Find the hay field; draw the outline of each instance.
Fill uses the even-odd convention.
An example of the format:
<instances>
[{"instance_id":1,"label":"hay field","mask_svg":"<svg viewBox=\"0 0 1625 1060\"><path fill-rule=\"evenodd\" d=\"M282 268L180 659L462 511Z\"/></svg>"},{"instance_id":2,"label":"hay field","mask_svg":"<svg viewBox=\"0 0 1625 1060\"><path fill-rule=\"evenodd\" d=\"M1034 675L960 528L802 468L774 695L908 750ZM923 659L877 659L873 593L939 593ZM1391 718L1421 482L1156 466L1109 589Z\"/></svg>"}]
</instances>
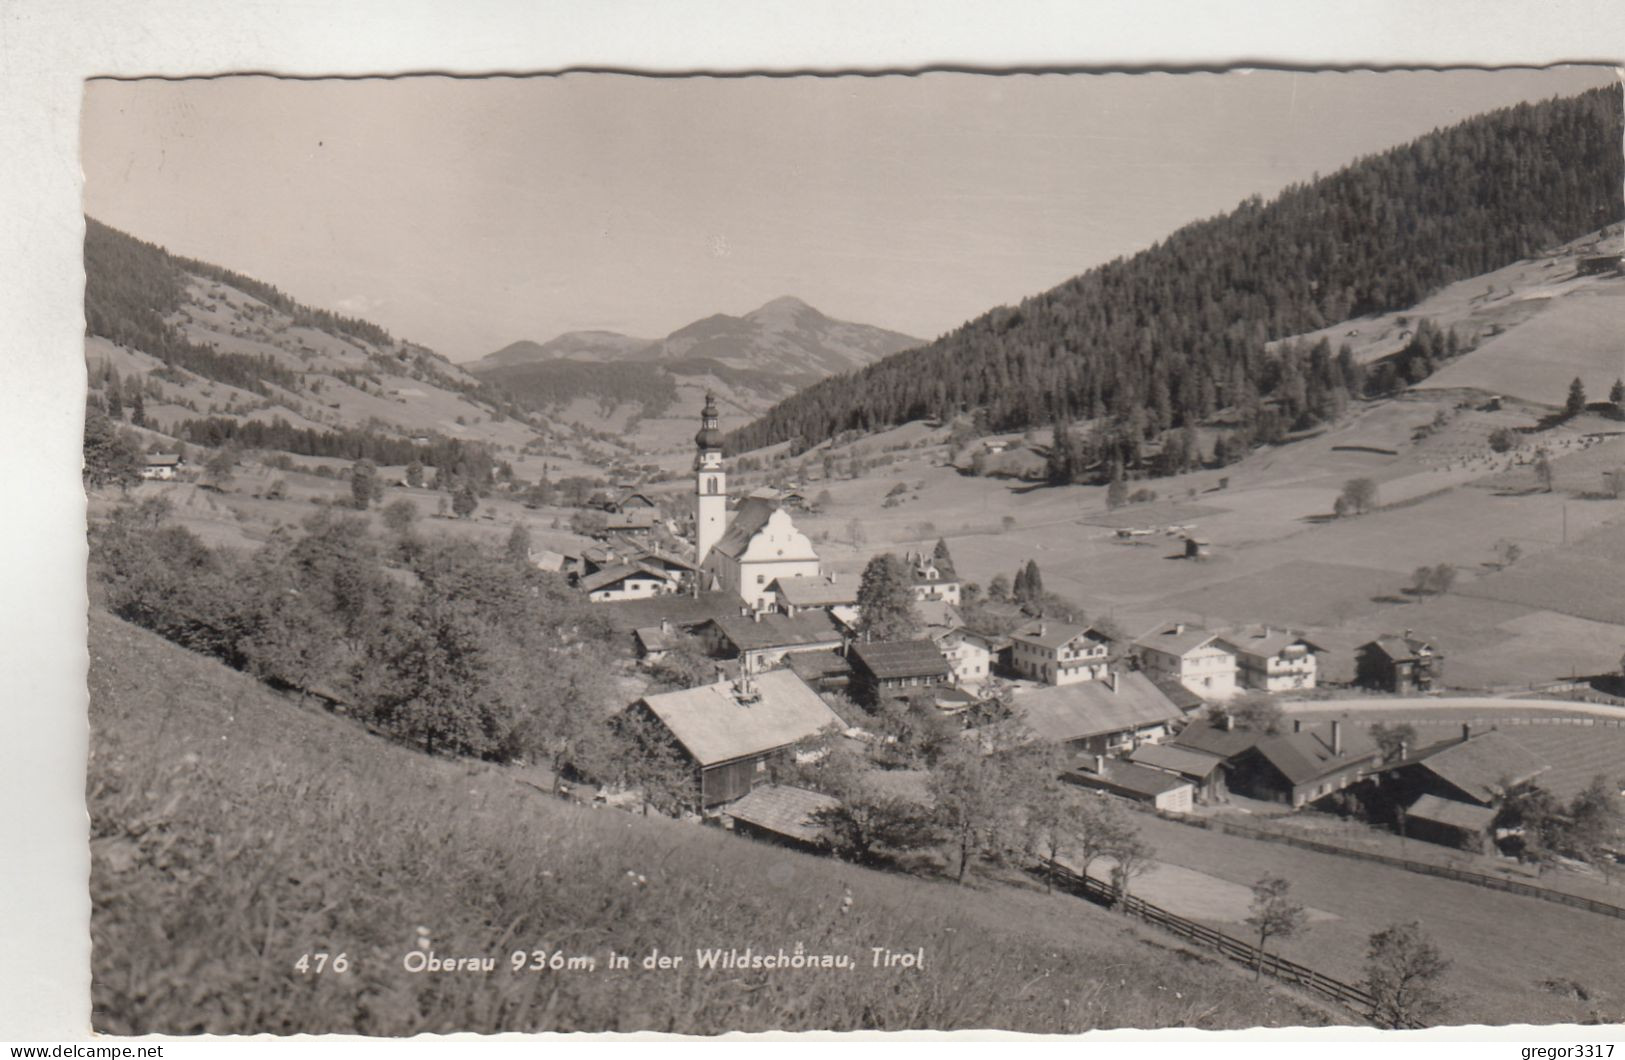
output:
<instances>
[{"instance_id":1,"label":"hay field","mask_svg":"<svg viewBox=\"0 0 1625 1060\"><path fill-rule=\"evenodd\" d=\"M1336 916L1312 923L1300 937L1278 944L1280 954L1346 980L1359 979L1368 935L1398 920L1419 919L1455 965L1446 981L1462 999L1450 1015L1450 1022L1495 1024L1570 1021L1587 1018L1585 1004L1540 989L1539 982L1554 977L1572 978L1606 999L1607 1012L1617 1013L1625 999L1625 966L1617 957L1625 941L1625 922L1580 910L1349 858L1204 830L1144 815L1135 815L1142 834L1157 850L1157 859L1249 887L1265 873L1289 879L1293 899ZM1223 919L1210 925L1220 930L1235 932L1235 924Z\"/></svg>"},{"instance_id":2,"label":"hay field","mask_svg":"<svg viewBox=\"0 0 1625 1060\"><path fill-rule=\"evenodd\" d=\"M1625 280L1595 280L1596 288L1549 300L1528 320L1484 342L1478 349L1447 365L1419 385L1419 389L1475 388L1493 393L1509 394L1556 407L1563 405L1571 379L1579 376L1593 400L1601 400L1614 380L1625 374Z\"/></svg>"}]
</instances>

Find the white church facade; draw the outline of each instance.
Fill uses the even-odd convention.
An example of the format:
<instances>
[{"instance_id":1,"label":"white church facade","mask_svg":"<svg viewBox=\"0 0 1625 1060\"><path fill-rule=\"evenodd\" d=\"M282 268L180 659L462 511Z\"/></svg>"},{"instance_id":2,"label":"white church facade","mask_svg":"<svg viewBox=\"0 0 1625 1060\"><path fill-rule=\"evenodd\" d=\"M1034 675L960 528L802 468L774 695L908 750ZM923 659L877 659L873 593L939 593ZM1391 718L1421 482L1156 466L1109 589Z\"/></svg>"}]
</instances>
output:
<instances>
[{"instance_id":1,"label":"white church facade","mask_svg":"<svg viewBox=\"0 0 1625 1060\"><path fill-rule=\"evenodd\" d=\"M728 520L726 483L717 410L713 396L708 393L700 431L696 436L696 561L703 581L737 595L755 611L771 610L775 604L774 583L780 578L820 577L819 559L809 538L795 527L789 512L768 499L748 497Z\"/></svg>"}]
</instances>

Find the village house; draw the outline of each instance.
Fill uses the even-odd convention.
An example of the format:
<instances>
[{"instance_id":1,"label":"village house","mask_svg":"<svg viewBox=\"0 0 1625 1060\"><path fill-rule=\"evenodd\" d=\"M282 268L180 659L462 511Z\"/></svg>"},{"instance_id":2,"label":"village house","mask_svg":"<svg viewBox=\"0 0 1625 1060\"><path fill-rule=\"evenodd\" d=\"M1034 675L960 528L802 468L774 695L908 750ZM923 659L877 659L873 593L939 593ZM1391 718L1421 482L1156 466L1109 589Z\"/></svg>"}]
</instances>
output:
<instances>
[{"instance_id":1,"label":"village house","mask_svg":"<svg viewBox=\"0 0 1625 1060\"><path fill-rule=\"evenodd\" d=\"M1344 789L1360 780L1381 761L1381 752L1367 734L1337 719L1322 723L1307 723L1294 719L1292 733L1265 736L1231 760L1227 782L1232 791L1254 798L1285 803L1296 809Z\"/></svg>"},{"instance_id":2,"label":"village house","mask_svg":"<svg viewBox=\"0 0 1625 1060\"><path fill-rule=\"evenodd\" d=\"M617 512L627 512L637 509L658 510L658 504L646 494L635 490L627 490L612 502L611 510Z\"/></svg>"},{"instance_id":3,"label":"village house","mask_svg":"<svg viewBox=\"0 0 1625 1060\"><path fill-rule=\"evenodd\" d=\"M1270 692L1315 689L1317 680L1317 653L1322 649L1305 638L1289 631L1264 626L1250 628L1225 637L1228 643L1234 647L1238 661L1240 682L1246 687Z\"/></svg>"},{"instance_id":4,"label":"village house","mask_svg":"<svg viewBox=\"0 0 1625 1060\"><path fill-rule=\"evenodd\" d=\"M1103 679L1108 673L1113 638L1091 627L1040 619L1019 628L1011 636L1011 666L1018 675L1050 685L1061 685Z\"/></svg>"},{"instance_id":5,"label":"village house","mask_svg":"<svg viewBox=\"0 0 1625 1060\"><path fill-rule=\"evenodd\" d=\"M904 558L910 572L910 583L916 601L942 601L955 606L961 601L961 583L954 573L939 566L933 558L922 553L910 553Z\"/></svg>"},{"instance_id":6,"label":"village house","mask_svg":"<svg viewBox=\"0 0 1625 1060\"><path fill-rule=\"evenodd\" d=\"M167 481L173 480L184 462L178 454L170 453L151 453L146 456L140 474L143 479Z\"/></svg>"},{"instance_id":7,"label":"village house","mask_svg":"<svg viewBox=\"0 0 1625 1060\"><path fill-rule=\"evenodd\" d=\"M927 634L948 664L952 683L962 686L975 686L985 683L990 677L995 640L962 627L931 629Z\"/></svg>"},{"instance_id":8,"label":"village house","mask_svg":"<svg viewBox=\"0 0 1625 1060\"><path fill-rule=\"evenodd\" d=\"M1153 676L1174 679L1191 691L1207 700L1226 701L1235 694L1238 665L1235 648L1218 634L1182 623L1175 623L1156 629L1133 643L1145 672Z\"/></svg>"},{"instance_id":9,"label":"village house","mask_svg":"<svg viewBox=\"0 0 1625 1060\"><path fill-rule=\"evenodd\" d=\"M872 707L887 697L905 694L911 689L944 684L952 677L949 665L935 644L928 640L856 643L849 647L847 657L853 668L852 688L858 701Z\"/></svg>"},{"instance_id":10,"label":"village house","mask_svg":"<svg viewBox=\"0 0 1625 1060\"><path fill-rule=\"evenodd\" d=\"M1402 636L1383 636L1360 646L1356 651L1356 683L1364 687L1399 694L1430 692L1441 684L1443 657L1430 642L1414 637L1411 630L1406 630Z\"/></svg>"},{"instance_id":11,"label":"village house","mask_svg":"<svg viewBox=\"0 0 1625 1060\"><path fill-rule=\"evenodd\" d=\"M757 672L776 665L793 653L836 650L844 645L844 637L828 614L821 611L808 611L792 616L766 612L717 617L699 624L695 631L710 653L720 658L738 658L745 672Z\"/></svg>"},{"instance_id":12,"label":"village house","mask_svg":"<svg viewBox=\"0 0 1625 1060\"><path fill-rule=\"evenodd\" d=\"M840 720L813 690L789 670L778 670L667 693L645 696L629 708L656 719L673 740L693 771L701 807L706 811L744 796L760 784L772 782L774 767L785 762L793 745L826 730L845 728Z\"/></svg>"},{"instance_id":13,"label":"village house","mask_svg":"<svg viewBox=\"0 0 1625 1060\"><path fill-rule=\"evenodd\" d=\"M1063 781L1147 804L1160 811L1175 813L1189 813L1193 809L1194 785L1172 773L1100 755L1093 755L1082 760L1060 775Z\"/></svg>"},{"instance_id":14,"label":"village house","mask_svg":"<svg viewBox=\"0 0 1625 1060\"><path fill-rule=\"evenodd\" d=\"M1167 772L1186 781L1192 785L1196 801L1205 804L1223 802L1228 795L1222 758L1170 743L1147 743L1135 748L1128 757L1129 761L1138 765Z\"/></svg>"},{"instance_id":15,"label":"village house","mask_svg":"<svg viewBox=\"0 0 1625 1060\"><path fill-rule=\"evenodd\" d=\"M652 534L663 521L657 511L646 509L637 508L627 511L611 511L604 516L604 527L598 534L623 534L638 538L645 538Z\"/></svg>"},{"instance_id":16,"label":"village house","mask_svg":"<svg viewBox=\"0 0 1625 1060\"><path fill-rule=\"evenodd\" d=\"M1041 688L1017 694L1010 699L1010 711L1035 737L1061 745L1074 753L1111 754L1130 749L1139 743L1164 739L1183 714L1143 673L1113 671L1101 680Z\"/></svg>"},{"instance_id":17,"label":"village house","mask_svg":"<svg viewBox=\"0 0 1625 1060\"><path fill-rule=\"evenodd\" d=\"M1398 758L1380 768L1360 792L1373 819L1394 821L1408 837L1481 852L1487 847L1497 810L1508 792L1528 784L1551 767L1522 745L1495 728L1474 734L1466 723L1459 736L1414 749L1402 744Z\"/></svg>"},{"instance_id":18,"label":"village house","mask_svg":"<svg viewBox=\"0 0 1625 1060\"><path fill-rule=\"evenodd\" d=\"M855 582L840 580L835 573L822 576L797 576L776 578L769 586L776 610L783 614L794 615L807 610L817 610L840 606L855 606L857 598L857 587Z\"/></svg>"},{"instance_id":19,"label":"village house","mask_svg":"<svg viewBox=\"0 0 1625 1060\"><path fill-rule=\"evenodd\" d=\"M679 587L677 580L662 570L642 564L619 563L608 566L578 578L577 587L593 602L640 599L675 593Z\"/></svg>"}]
</instances>

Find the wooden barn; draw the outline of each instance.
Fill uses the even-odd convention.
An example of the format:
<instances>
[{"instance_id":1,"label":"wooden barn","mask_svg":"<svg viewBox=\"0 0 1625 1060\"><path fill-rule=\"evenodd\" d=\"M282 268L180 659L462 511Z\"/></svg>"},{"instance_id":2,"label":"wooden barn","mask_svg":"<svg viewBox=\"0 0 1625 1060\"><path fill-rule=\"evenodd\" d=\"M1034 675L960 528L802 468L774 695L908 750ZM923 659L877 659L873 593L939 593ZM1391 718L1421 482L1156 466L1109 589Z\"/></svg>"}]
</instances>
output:
<instances>
[{"instance_id":1,"label":"wooden barn","mask_svg":"<svg viewBox=\"0 0 1625 1060\"><path fill-rule=\"evenodd\" d=\"M914 688L927 687L947 683L951 677L950 665L936 644L928 640L860 643L851 645L847 655L853 671L852 686L856 699L872 707L884 697L905 694Z\"/></svg>"},{"instance_id":2,"label":"wooden barn","mask_svg":"<svg viewBox=\"0 0 1625 1060\"><path fill-rule=\"evenodd\" d=\"M694 770L702 808L708 810L742 797L759 785L772 782L774 767L784 761L792 745L825 730L845 728L842 722L822 699L790 670L780 670L642 698L628 709L647 713L665 729Z\"/></svg>"}]
</instances>

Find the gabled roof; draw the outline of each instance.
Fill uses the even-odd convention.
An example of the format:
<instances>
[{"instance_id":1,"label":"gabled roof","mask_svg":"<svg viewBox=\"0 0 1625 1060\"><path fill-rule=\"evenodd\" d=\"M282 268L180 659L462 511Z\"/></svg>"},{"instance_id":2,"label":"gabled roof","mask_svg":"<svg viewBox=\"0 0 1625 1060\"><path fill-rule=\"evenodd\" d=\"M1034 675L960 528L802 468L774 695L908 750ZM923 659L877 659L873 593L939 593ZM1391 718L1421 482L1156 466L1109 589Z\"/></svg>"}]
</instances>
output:
<instances>
[{"instance_id":1,"label":"gabled roof","mask_svg":"<svg viewBox=\"0 0 1625 1060\"><path fill-rule=\"evenodd\" d=\"M726 531L713 547L713 551L736 558L746 550L755 534L762 529L778 506L774 501L752 495L742 501Z\"/></svg>"},{"instance_id":2,"label":"gabled roof","mask_svg":"<svg viewBox=\"0 0 1625 1060\"><path fill-rule=\"evenodd\" d=\"M736 694L734 682L720 682L689 689L643 697L642 701L697 763L707 767L785 747L831 726L842 727L841 721L821 698L790 670L774 670L751 678L758 697L752 702L745 702Z\"/></svg>"},{"instance_id":3,"label":"gabled roof","mask_svg":"<svg viewBox=\"0 0 1625 1060\"><path fill-rule=\"evenodd\" d=\"M643 565L616 564L580 579L578 585L582 590L590 593L635 576L648 577L669 582L672 580L669 574L661 570Z\"/></svg>"},{"instance_id":4,"label":"gabled roof","mask_svg":"<svg viewBox=\"0 0 1625 1060\"><path fill-rule=\"evenodd\" d=\"M532 564L542 570L555 572L564 570L568 558L561 553L552 550L542 549L532 553L530 557Z\"/></svg>"},{"instance_id":5,"label":"gabled roof","mask_svg":"<svg viewBox=\"0 0 1625 1060\"><path fill-rule=\"evenodd\" d=\"M950 672L949 664L935 644L928 640L874 642L853 644L849 650L849 658L858 666L867 670L875 677L882 680L915 677L947 676Z\"/></svg>"},{"instance_id":6,"label":"gabled roof","mask_svg":"<svg viewBox=\"0 0 1625 1060\"><path fill-rule=\"evenodd\" d=\"M651 510L639 508L629 512L613 512L605 515L605 528L609 531L624 529L651 529L660 521L658 514Z\"/></svg>"},{"instance_id":7,"label":"gabled roof","mask_svg":"<svg viewBox=\"0 0 1625 1060\"><path fill-rule=\"evenodd\" d=\"M1503 791L1503 781L1515 786L1525 783L1549 769L1549 765L1525 747L1497 730L1489 730L1461 739L1430 745L1391 765L1389 770L1415 764L1433 773L1470 798L1487 805L1499 798Z\"/></svg>"},{"instance_id":8,"label":"gabled roof","mask_svg":"<svg viewBox=\"0 0 1625 1060\"><path fill-rule=\"evenodd\" d=\"M1223 760L1228 760L1251 748L1264 738L1264 734L1241 728L1229 729L1205 720L1192 723L1179 733L1171 742L1175 746L1201 752Z\"/></svg>"},{"instance_id":9,"label":"gabled roof","mask_svg":"<svg viewBox=\"0 0 1625 1060\"><path fill-rule=\"evenodd\" d=\"M790 669L805 681L812 683L817 681L850 676L852 671L849 662L834 650L814 650L792 653L787 657L786 662Z\"/></svg>"},{"instance_id":10,"label":"gabled roof","mask_svg":"<svg viewBox=\"0 0 1625 1060\"><path fill-rule=\"evenodd\" d=\"M710 620L731 643L740 650L757 650L813 644L839 644L843 637L826 611L810 610L792 616L768 613L755 618L738 615L719 617Z\"/></svg>"},{"instance_id":11,"label":"gabled roof","mask_svg":"<svg viewBox=\"0 0 1625 1060\"><path fill-rule=\"evenodd\" d=\"M1263 738L1253 748L1295 786L1305 784L1374 758L1378 753L1378 748L1366 732L1347 722L1342 723L1342 752L1334 754L1332 748L1331 722L1304 727L1302 731Z\"/></svg>"},{"instance_id":12,"label":"gabled roof","mask_svg":"<svg viewBox=\"0 0 1625 1060\"><path fill-rule=\"evenodd\" d=\"M1219 639L1226 648L1233 650L1233 646L1216 633L1202 628L1179 624L1173 624L1162 627L1143 636L1134 642L1137 647L1155 650L1177 656L1182 656Z\"/></svg>"},{"instance_id":13,"label":"gabled roof","mask_svg":"<svg viewBox=\"0 0 1625 1060\"><path fill-rule=\"evenodd\" d=\"M177 466L183 462L179 454L169 453L150 453L144 459L145 466L152 467Z\"/></svg>"},{"instance_id":14,"label":"gabled roof","mask_svg":"<svg viewBox=\"0 0 1625 1060\"><path fill-rule=\"evenodd\" d=\"M919 600L913 602L914 611L924 626L955 627L962 621L961 613L952 604L945 600Z\"/></svg>"},{"instance_id":15,"label":"gabled roof","mask_svg":"<svg viewBox=\"0 0 1625 1060\"><path fill-rule=\"evenodd\" d=\"M1011 641L1035 644L1050 650L1057 650L1080 635L1087 635L1092 639L1109 645L1114 639L1090 626L1070 624L1047 620L1037 620L1020 627L1011 634Z\"/></svg>"},{"instance_id":16,"label":"gabled roof","mask_svg":"<svg viewBox=\"0 0 1625 1060\"><path fill-rule=\"evenodd\" d=\"M840 582L817 576L794 576L778 578L767 587L782 596L787 603L796 607L826 607L841 604L855 604L857 597L857 585L852 581Z\"/></svg>"},{"instance_id":17,"label":"gabled roof","mask_svg":"<svg viewBox=\"0 0 1625 1060\"><path fill-rule=\"evenodd\" d=\"M1277 657L1287 648L1302 643L1311 653L1325 650L1318 645L1291 631L1265 627L1251 627L1236 633L1226 635L1225 640L1241 654L1265 659Z\"/></svg>"},{"instance_id":18,"label":"gabled roof","mask_svg":"<svg viewBox=\"0 0 1625 1060\"><path fill-rule=\"evenodd\" d=\"M671 648L677 640L675 631L666 630L659 626L637 628L633 634L643 646L646 652L661 651Z\"/></svg>"},{"instance_id":19,"label":"gabled roof","mask_svg":"<svg viewBox=\"0 0 1625 1060\"><path fill-rule=\"evenodd\" d=\"M1174 677L1152 677L1154 684L1177 706L1188 715L1205 707L1207 701Z\"/></svg>"},{"instance_id":20,"label":"gabled roof","mask_svg":"<svg viewBox=\"0 0 1625 1060\"><path fill-rule=\"evenodd\" d=\"M1081 762L1061 775L1063 780L1084 786L1101 788L1150 798L1188 786L1190 782L1167 772L1107 757L1101 764L1104 770L1097 772L1091 759Z\"/></svg>"},{"instance_id":21,"label":"gabled roof","mask_svg":"<svg viewBox=\"0 0 1625 1060\"><path fill-rule=\"evenodd\" d=\"M673 593L638 599L605 601L594 605L594 613L603 616L615 630L629 633L636 628L659 624L663 619L683 628L695 626L713 618L739 614L740 600L737 594L724 591L704 591L695 596L688 593Z\"/></svg>"},{"instance_id":22,"label":"gabled roof","mask_svg":"<svg viewBox=\"0 0 1625 1060\"><path fill-rule=\"evenodd\" d=\"M1466 831L1479 832L1487 831L1496 816L1496 809L1443 798L1432 795L1421 795L1405 812L1407 817L1446 825Z\"/></svg>"},{"instance_id":23,"label":"gabled roof","mask_svg":"<svg viewBox=\"0 0 1625 1060\"><path fill-rule=\"evenodd\" d=\"M814 821L814 814L839 807L840 801L834 797L800 788L769 784L756 787L743 797L728 805L725 812L737 821L805 843L815 843L823 839L823 828Z\"/></svg>"},{"instance_id":24,"label":"gabled roof","mask_svg":"<svg viewBox=\"0 0 1625 1060\"><path fill-rule=\"evenodd\" d=\"M632 490L622 494L616 503L623 507L632 502L637 502L639 506L653 508L657 506L653 500L646 494L640 491Z\"/></svg>"},{"instance_id":25,"label":"gabled roof","mask_svg":"<svg viewBox=\"0 0 1625 1060\"><path fill-rule=\"evenodd\" d=\"M1071 741L1094 736L1134 730L1145 726L1172 721L1182 717L1182 712L1143 673L1122 672L1117 675L1118 686L1114 692L1109 679L1046 687L1016 695L1009 701L1012 712L1038 737L1057 742Z\"/></svg>"},{"instance_id":26,"label":"gabled roof","mask_svg":"<svg viewBox=\"0 0 1625 1060\"><path fill-rule=\"evenodd\" d=\"M1211 755L1173 745L1147 743L1135 748L1129 756L1131 762L1155 768L1169 770L1186 776L1205 779L1221 767L1222 759Z\"/></svg>"},{"instance_id":27,"label":"gabled roof","mask_svg":"<svg viewBox=\"0 0 1625 1060\"><path fill-rule=\"evenodd\" d=\"M1394 636L1383 636L1372 640L1362 647L1375 649L1394 661L1414 660L1424 653L1438 654L1429 642L1412 637Z\"/></svg>"}]
</instances>

